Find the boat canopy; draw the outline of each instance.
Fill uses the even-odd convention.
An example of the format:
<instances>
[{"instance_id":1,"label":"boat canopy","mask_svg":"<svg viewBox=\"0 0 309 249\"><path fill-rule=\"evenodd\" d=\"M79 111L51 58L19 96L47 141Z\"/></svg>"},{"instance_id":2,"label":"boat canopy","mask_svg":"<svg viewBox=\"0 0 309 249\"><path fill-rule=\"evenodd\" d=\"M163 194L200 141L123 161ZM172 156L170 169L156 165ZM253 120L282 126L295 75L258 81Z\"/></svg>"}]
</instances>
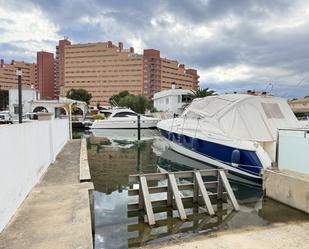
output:
<instances>
[{"instance_id":1,"label":"boat canopy","mask_svg":"<svg viewBox=\"0 0 309 249\"><path fill-rule=\"evenodd\" d=\"M292 111L286 100L278 97L268 96L264 95L260 96L256 96L244 94L225 94L227 95L214 96L204 97L206 98L195 99L183 114L188 118L199 118L201 126L206 128L208 123L212 125L216 124L219 129L228 136L236 138L256 141L267 142L276 140L278 128L300 128L299 123Z\"/></svg>"}]
</instances>

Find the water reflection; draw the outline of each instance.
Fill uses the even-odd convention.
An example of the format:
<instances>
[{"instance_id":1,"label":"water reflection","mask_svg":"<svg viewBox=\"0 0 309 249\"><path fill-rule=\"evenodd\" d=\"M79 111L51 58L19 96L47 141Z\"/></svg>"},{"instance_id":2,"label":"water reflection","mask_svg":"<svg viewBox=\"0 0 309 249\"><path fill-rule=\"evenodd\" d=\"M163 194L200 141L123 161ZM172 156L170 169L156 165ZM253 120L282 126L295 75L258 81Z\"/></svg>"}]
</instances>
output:
<instances>
[{"instance_id":1,"label":"water reflection","mask_svg":"<svg viewBox=\"0 0 309 249\"><path fill-rule=\"evenodd\" d=\"M167 144L153 131L143 133L143 141L136 143L137 134L132 130L119 131L100 132L90 136L87 140L89 165L95 188L95 213L96 227L95 248L123 248L139 246L168 240L175 237L186 237L198 233L205 233L212 231L253 226L264 226L274 222L281 222L296 221L308 219L307 215L268 199L264 199L261 185L249 184L245 181L241 182L232 179L231 184L235 194L241 205L241 212L233 212L229 203L219 206L217 216L209 217L202 209L192 205L185 206L188 220L182 221L177 218L178 214L170 208L163 208L155 210L157 223L152 229L144 221L146 215L142 212L127 211L127 203L137 201L137 196L128 196L128 175L141 172L150 173L165 171L173 171L199 169L203 169L211 166L188 158L168 149ZM157 186L160 182L153 182Z\"/></svg>"},{"instance_id":2,"label":"water reflection","mask_svg":"<svg viewBox=\"0 0 309 249\"><path fill-rule=\"evenodd\" d=\"M177 216L177 212L171 208L160 208L160 213L156 214L156 227L151 227L145 224L144 216L143 212L135 213L138 217L137 223L128 225L129 238L128 241L128 247L136 247L141 246L145 244L149 241L152 241L149 243L154 243L162 241L162 237L165 240L169 239L174 238L177 233L177 236L186 237L191 235L194 233L200 233L204 231L210 230L215 228L230 220L236 214L229 209L221 207L216 212L217 216L211 217L205 214L206 211L195 205L192 207L185 206L186 208L187 220L180 220Z\"/></svg>"},{"instance_id":3,"label":"water reflection","mask_svg":"<svg viewBox=\"0 0 309 249\"><path fill-rule=\"evenodd\" d=\"M157 172L156 160L157 160L156 154L152 152L152 145L151 141L142 141L138 143L135 141L129 141L122 138L112 138L91 136L88 140L88 157L91 173L95 188L95 190L106 194L109 194L116 190L119 192L127 188L128 182L128 175L137 173L138 172L150 173Z\"/></svg>"}]
</instances>

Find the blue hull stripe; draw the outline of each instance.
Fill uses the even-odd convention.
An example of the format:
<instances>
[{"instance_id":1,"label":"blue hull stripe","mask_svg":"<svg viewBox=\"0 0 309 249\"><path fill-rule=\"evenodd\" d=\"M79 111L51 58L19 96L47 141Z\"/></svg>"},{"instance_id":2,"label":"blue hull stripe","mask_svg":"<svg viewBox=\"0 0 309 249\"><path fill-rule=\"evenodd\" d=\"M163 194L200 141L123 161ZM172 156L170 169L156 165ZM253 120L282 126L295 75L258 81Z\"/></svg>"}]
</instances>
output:
<instances>
[{"instance_id":1,"label":"blue hull stripe","mask_svg":"<svg viewBox=\"0 0 309 249\"><path fill-rule=\"evenodd\" d=\"M259 176L263 167L255 151L245 150L216 143L196 138L193 138L189 136L167 131L162 129L159 129L162 135L166 138L188 149L192 150L210 158L220 161L231 166L232 163L236 163L239 165L237 168L251 174Z\"/></svg>"}]
</instances>

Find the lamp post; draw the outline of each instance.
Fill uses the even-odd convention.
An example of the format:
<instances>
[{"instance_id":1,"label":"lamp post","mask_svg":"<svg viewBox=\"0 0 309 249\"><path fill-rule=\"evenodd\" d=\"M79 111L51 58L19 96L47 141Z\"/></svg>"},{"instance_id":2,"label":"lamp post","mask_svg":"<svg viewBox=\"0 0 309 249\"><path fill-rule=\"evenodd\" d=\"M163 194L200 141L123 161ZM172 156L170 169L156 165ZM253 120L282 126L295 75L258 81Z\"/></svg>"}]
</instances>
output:
<instances>
[{"instance_id":1,"label":"lamp post","mask_svg":"<svg viewBox=\"0 0 309 249\"><path fill-rule=\"evenodd\" d=\"M70 137L70 141L72 138L72 107L73 103L70 103L69 106L69 123Z\"/></svg>"},{"instance_id":2,"label":"lamp post","mask_svg":"<svg viewBox=\"0 0 309 249\"><path fill-rule=\"evenodd\" d=\"M76 102L71 102L69 105L69 122L70 136L70 141L73 137L72 132L72 105L76 104Z\"/></svg>"},{"instance_id":3,"label":"lamp post","mask_svg":"<svg viewBox=\"0 0 309 249\"><path fill-rule=\"evenodd\" d=\"M16 71L16 75L18 78L18 111L19 123L22 123L22 91L21 82L22 72L21 68L18 68Z\"/></svg>"}]
</instances>

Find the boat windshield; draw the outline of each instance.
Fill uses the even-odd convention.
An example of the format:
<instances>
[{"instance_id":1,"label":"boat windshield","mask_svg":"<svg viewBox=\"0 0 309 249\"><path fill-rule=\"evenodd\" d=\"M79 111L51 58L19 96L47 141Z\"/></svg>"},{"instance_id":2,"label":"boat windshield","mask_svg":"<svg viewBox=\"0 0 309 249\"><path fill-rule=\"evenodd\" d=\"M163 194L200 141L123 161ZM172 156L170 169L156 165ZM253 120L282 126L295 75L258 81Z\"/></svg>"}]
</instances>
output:
<instances>
[{"instance_id":1,"label":"boat windshield","mask_svg":"<svg viewBox=\"0 0 309 249\"><path fill-rule=\"evenodd\" d=\"M137 114L133 112L120 112L116 113L113 117L126 117L133 116L137 116Z\"/></svg>"}]
</instances>

